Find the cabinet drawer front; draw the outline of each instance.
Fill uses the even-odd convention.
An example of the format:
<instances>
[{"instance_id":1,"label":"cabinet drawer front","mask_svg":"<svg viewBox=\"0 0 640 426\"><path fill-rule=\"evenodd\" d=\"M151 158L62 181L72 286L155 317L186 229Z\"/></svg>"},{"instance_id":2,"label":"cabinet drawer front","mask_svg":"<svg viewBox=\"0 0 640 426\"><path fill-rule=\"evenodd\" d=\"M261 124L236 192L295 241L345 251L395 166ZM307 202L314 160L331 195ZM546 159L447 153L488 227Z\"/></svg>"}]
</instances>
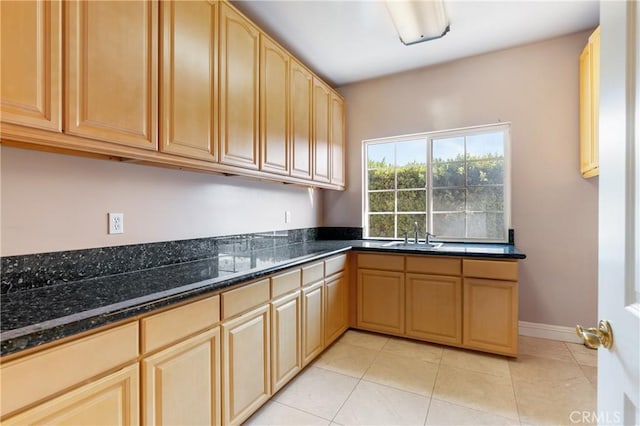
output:
<instances>
[{"instance_id":1,"label":"cabinet drawer front","mask_svg":"<svg viewBox=\"0 0 640 426\"><path fill-rule=\"evenodd\" d=\"M310 265L306 266L302 268L302 285L304 286L318 281L324 278L324 262L320 262Z\"/></svg>"},{"instance_id":2,"label":"cabinet drawer front","mask_svg":"<svg viewBox=\"0 0 640 426\"><path fill-rule=\"evenodd\" d=\"M301 269L297 269L278 275L271 277L271 294L272 298L274 298L300 288L301 280Z\"/></svg>"},{"instance_id":3,"label":"cabinet drawer front","mask_svg":"<svg viewBox=\"0 0 640 426\"><path fill-rule=\"evenodd\" d=\"M226 319L269 301L269 278L262 280L222 294L222 309L223 319Z\"/></svg>"},{"instance_id":4,"label":"cabinet drawer front","mask_svg":"<svg viewBox=\"0 0 640 426\"><path fill-rule=\"evenodd\" d=\"M464 259L463 264L463 276L470 277L517 281L518 279L518 265L517 261L500 261L482 260Z\"/></svg>"},{"instance_id":5,"label":"cabinet drawer front","mask_svg":"<svg viewBox=\"0 0 640 426\"><path fill-rule=\"evenodd\" d=\"M406 256L406 268L407 272L414 272L441 275L452 275L459 276L461 273L461 259L449 258L443 258L427 256Z\"/></svg>"},{"instance_id":6,"label":"cabinet drawer front","mask_svg":"<svg viewBox=\"0 0 640 426\"><path fill-rule=\"evenodd\" d=\"M85 425L101 424L106 425L134 425L139 423L139 372L138 365L134 364L100 379L63 394L45 403L38 405L7 420L3 420L3 425Z\"/></svg>"},{"instance_id":7,"label":"cabinet drawer front","mask_svg":"<svg viewBox=\"0 0 640 426\"><path fill-rule=\"evenodd\" d=\"M374 269L382 270L403 271L404 269L404 256L394 255L366 254L358 254L357 262L359 268Z\"/></svg>"},{"instance_id":8,"label":"cabinet drawer front","mask_svg":"<svg viewBox=\"0 0 640 426\"><path fill-rule=\"evenodd\" d=\"M136 321L26 356L0 365L1 387L12 391L3 393L0 402L0 416L4 416L14 411L97 376L113 368L136 360L138 355L138 325Z\"/></svg>"},{"instance_id":9,"label":"cabinet drawer front","mask_svg":"<svg viewBox=\"0 0 640 426\"><path fill-rule=\"evenodd\" d=\"M347 259L347 255L343 254L329 259L325 261L325 275L327 277L342 271L346 268Z\"/></svg>"},{"instance_id":10,"label":"cabinet drawer front","mask_svg":"<svg viewBox=\"0 0 640 426\"><path fill-rule=\"evenodd\" d=\"M141 320L141 328L142 350L143 354L154 350L174 342L197 332L213 326L220 321L220 296L217 295L212 297L198 301L148 317Z\"/></svg>"}]
</instances>

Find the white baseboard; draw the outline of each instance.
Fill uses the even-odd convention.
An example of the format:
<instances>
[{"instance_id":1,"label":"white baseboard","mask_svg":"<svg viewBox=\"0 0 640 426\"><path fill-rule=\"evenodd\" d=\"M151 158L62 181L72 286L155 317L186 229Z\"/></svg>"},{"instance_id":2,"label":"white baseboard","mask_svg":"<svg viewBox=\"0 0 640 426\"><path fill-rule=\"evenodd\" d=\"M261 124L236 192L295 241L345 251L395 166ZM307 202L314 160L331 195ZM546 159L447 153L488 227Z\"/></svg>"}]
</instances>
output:
<instances>
[{"instance_id":1,"label":"white baseboard","mask_svg":"<svg viewBox=\"0 0 640 426\"><path fill-rule=\"evenodd\" d=\"M584 343L576 334L575 328L569 327L521 321L519 321L519 334L523 336L535 337L561 341L573 343Z\"/></svg>"}]
</instances>

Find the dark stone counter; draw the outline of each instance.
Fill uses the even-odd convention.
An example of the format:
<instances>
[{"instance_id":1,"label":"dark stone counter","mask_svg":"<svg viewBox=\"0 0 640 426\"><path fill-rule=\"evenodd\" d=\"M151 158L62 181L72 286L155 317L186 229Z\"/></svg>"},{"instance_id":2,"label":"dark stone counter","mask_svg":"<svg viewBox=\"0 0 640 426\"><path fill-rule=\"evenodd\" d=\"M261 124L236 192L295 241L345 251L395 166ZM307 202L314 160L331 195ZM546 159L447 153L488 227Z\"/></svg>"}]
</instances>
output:
<instances>
[{"instance_id":1,"label":"dark stone counter","mask_svg":"<svg viewBox=\"0 0 640 426\"><path fill-rule=\"evenodd\" d=\"M504 244L447 244L436 250L428 250L423 246L400 246L386 247L387 242L364 240L317 240L268 247L240 246L226 252L217 250L215 255L208 258L154 267L133 272L126 272L69 282L64 281L45 286L31 287L25 285L26 290L7 292L1 295L0 324L0 355L6 355L128 318L204 294L212 294L273 273L350 250L401 253L510 259L522 259L526 257L513 246Z\"/></svg>"}]
</instances>

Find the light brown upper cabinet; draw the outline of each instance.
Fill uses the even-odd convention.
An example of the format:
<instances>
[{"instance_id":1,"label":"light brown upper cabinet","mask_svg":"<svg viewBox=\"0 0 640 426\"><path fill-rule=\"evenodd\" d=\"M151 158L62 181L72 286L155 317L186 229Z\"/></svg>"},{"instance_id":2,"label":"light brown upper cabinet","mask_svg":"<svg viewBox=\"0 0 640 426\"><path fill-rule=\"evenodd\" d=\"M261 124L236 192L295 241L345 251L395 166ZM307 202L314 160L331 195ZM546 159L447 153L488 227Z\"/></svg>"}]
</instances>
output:
<instances>
[{"instance_id":1,"label":"light brown upper cabinet","mask_svg":"<svg viewBox=\"0 0 640 426\"><path fill-rule=\"evenodd\" d=\"M1 55L1 73L4 84L0 85L0 115L3 122L61 132L61 84L62 78L61 65L61 36L62 30L61 1L2 1L0 19Z\"/></svg>"},{"instance_id":2,"label":"light brown upper cabinet","mask_svg":"<svg viewBox=\"0 0 640 426\"><path fill-rule=\"evenodd\" d=\"M330 181L332 185L344 186L345 182L345 126L344 122L345 118L344 103L343 99L338 96L334 93L331 94L330 114L331 122L330 145L330 168L331 166Z\"/></svg>"},{"instance_id":3,"label":"light brown upper cabinet","mask_svg":"<svg viewBox=\"0 0 640 426\"><path fill-rule=\"evenodd\" d=\"M260 113L261 149L260 170L280 174L289 174L289 71L290 55L281 48L265 35L261 33L260 42Z\"/></svg>"},{"instance_id":4,"label":"light brown upper cabinet","mask_svg":"<svg viewBox=\"0 0 640 426\"><path fill-rule=\"evenodd\" d=\"M600 27L598 27L589 38L588 43L580 56L580 170L584 178L596 176L599 174L599 93L600 69Z\"/></svg>"},{"instance_id":5,"label":"light brown upper cabinet","mask_svg":"<svg viewBox=\"0 0 640 426\"><path fill-rule=\"evenodd\" d=\"M215 89L217 60L217 2L199 1L169 1L161 2L161 61L162 65L160 150L164 152L202 160L215 161L217 156L217 142L214 118L217 112L217 94Z\"/></svg>"},{"instance_id":6,"label":"light brown upper cabinet","mask_svg":"<svg viewBox=\"0 0 640 426\"><path fill-rule=\"evenodd\" d=\"M313 96L313 160L313 180L317 182L329 182L329 131L330 118L329 114L330 100L331 95L330 90L323 82L314 77Z\"/></svg>"},{"instance_id":7,"label":"light brown upper cabinet","mask_svg":"<svg viewBox=\"0 0 640 426\"><path fill-rule=\"evenodd\" d=\"M66 71L65 133L82 137L153 150L157 149L158 118L157 114L158 48L158 3L153 1L128 1L124 2L102 1L69 1L65 3L66 19Z\"/></svg>"},{"instance_id":8,"label":"light brown upper cabinet","mask_svg":"<svg viewBox=\"0 0 640 426\"><path fill-rule=\"evenodd\" d=\"M250 22L225 2L220 2L220 82L220 163L258 170L259 164L259 34L259 30Z\"/></svg>"},{"instance_id":9,"label":"light brown upper cabinet","mask_svg":"<svg viewBox=\"0 0 640 426\"><path fill-rule=\"evenodd\" d=\"M311 108L313 76L307 69L294 59L292 59L290 68L291 72L291 171L291 176L309 179L312 177L311 170L312 139L311 138Z\"/></svg>"}]
</instances>

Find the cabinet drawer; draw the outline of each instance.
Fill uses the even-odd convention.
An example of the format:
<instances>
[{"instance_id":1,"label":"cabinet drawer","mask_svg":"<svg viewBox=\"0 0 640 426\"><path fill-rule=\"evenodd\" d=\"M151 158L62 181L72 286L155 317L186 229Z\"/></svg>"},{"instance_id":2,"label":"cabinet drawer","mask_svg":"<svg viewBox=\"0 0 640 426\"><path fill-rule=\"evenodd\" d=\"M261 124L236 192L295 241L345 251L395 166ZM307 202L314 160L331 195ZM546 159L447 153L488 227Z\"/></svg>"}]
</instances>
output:
<instances>
[{"instance_id":1,"label":"cabinet drawer","mask_svg":"<svg viewBox=\"0 0 640 426\"><path fill-rule=\"evenodd\" d=\"M346 267L347 259L347 254L337 256L333 257L325 261L325 276L330 276L336 273L343 271Z\"/></svg>"},{"instance_id":2,"label":"cabinet drawer","mask_svg":"<svg viewBox=\"0 0 640 426\"><path fill-rule=\"evenodd\" d=\"M283 273L272 277L271 280L271 294L272 298L274 298L300 288L301 278L301 269L295 269L295 270Z\"/></svg>"},{"instance_id":3,"label":"cabinet drawer","mask_svg":"<svg viewBox=\"0 0 640 426\"><path fill-rule=\"evenodd\" d=\"M111 369L136 360L138 355L138 322L137 321L107 330L5 363L0 366L0 387L11 392L3 392L0 401L0 416L4 416L21 408L100 375Z\"/></svg>"},{"instance_id":4,"label":"cabinet drawer","mask_svg":"<svg viewBox=\"0 0 640 426\"><path fill-rule=\"evenodd\" d=\"M220 321L220 295L211 297L176 308L145 318L141 320L141 330L142 350L143 354L165 346L197 332L208 328Z\"/></svg>"},{"instance_id":5,"label":"cabinet drawer","mask_svg":"<svg viewBox=\"0 0 640 426\"><path fill-rule=\"evenodd\" d=\"M394 255L366 254L358 254L357 262L358 268L375 269L381 270L400 271L404 271L404 256Z\"/></svg>"},{"instance_id":6,"label":"cabinet drawer","mask_svg":"<svg viewBox=\"0 0 640 426\"><path fill-rule=\"evenodd\" d=\"M269 279L267 278L231 291L226 292L222 294L222 311L223 319L227 319L233 316L265 303L269 301Z\"/></svg>"},{"instance_id":7,"label":"cabinet drawer","mask_svg":"<svg viewBox=\"0 0 640 426\"><path fill-rule=\"evenodd\" d=\"M302 285L304 286L318 281L323 279L324 275L324 262L320 262L310 265L306 266L302 268Z\"/></svg>"},{"instance_id":8,"label":"cabinet drawer","mask_svg":"<svg viewBox=\"0 0 640 426\"><path fill-rule=\"evenodd\" d=\"M452 275L459 276L461 273L461 259L433 257L429 256L406 256L406 272L413 272L440 275Z\"/></svg>"},{"instance_id":9,"label":"cabinet drawer","mask_svg":"<svg viewBox=\"0 0 640 426\"><path fill-rule=\"evenodd\" d=\"M465 277L470 277L517 281L518 279L518 265L517 261L499 261L485 260L463 259L463 273Z\"/></svg>"}]
</instances>

